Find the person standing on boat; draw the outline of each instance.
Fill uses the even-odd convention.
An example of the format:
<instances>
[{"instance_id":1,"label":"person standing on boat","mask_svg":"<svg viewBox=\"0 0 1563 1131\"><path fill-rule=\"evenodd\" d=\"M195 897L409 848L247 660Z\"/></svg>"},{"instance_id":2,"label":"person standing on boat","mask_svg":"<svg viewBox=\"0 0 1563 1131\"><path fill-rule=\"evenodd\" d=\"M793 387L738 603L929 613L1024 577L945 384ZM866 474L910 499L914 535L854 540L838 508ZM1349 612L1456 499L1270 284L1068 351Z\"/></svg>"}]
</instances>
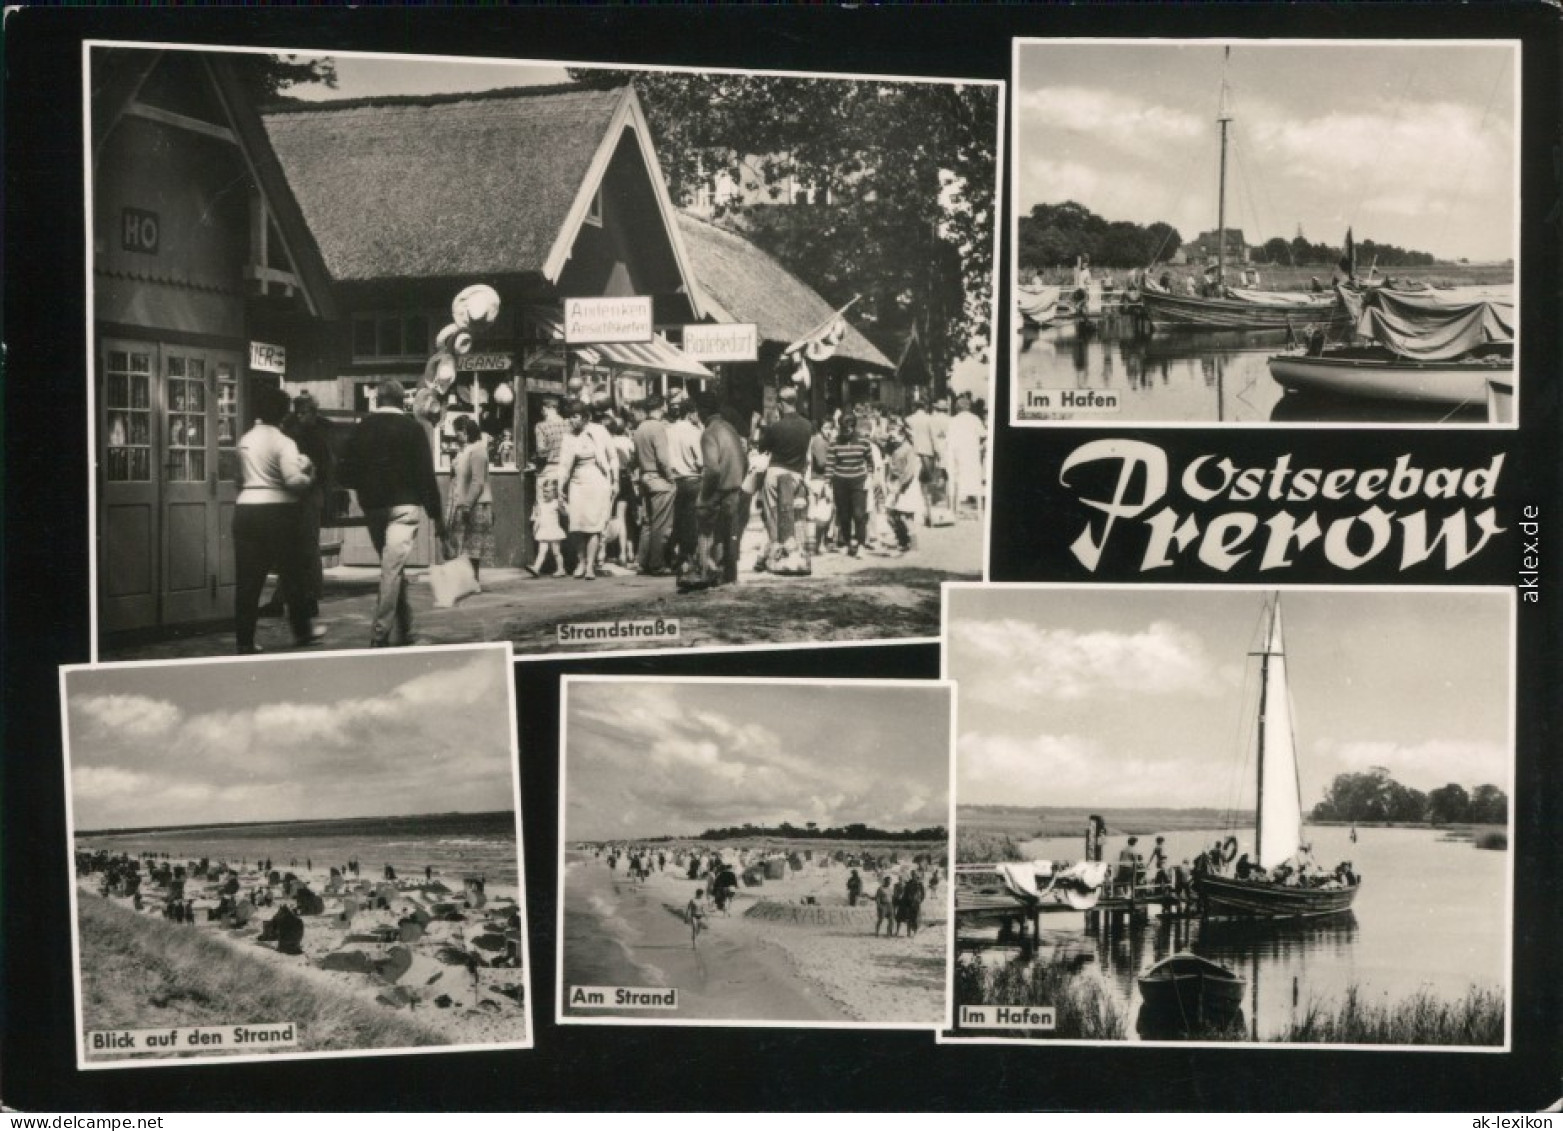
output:
<instances>
[{"instance_id":1,"label":"person standing on boat","mask_svg":"<svg viewBox=\"0 0 1563 1131\"><path fill-rule=\"evenodd\" d=\"M1165 871L1168 859L1163 836L1157 836L1152 850L1149 857L1149 865L1155 882L1160 883L1166 882L1166 875Z\"/></svg>"},{"instance_id":2,"label":"person standing on boat","mask_svg":"<svg viewBox=\"0 0 1563 1131\"><path fill-rule=\"evenodd\" d=\"M1141 859L1136 847L1138 838L1134 836L1130 836L1125 846L1121 851L1118 859L1117 880L1120 885L1134 886Z\"/></svg>"}]
</instances>

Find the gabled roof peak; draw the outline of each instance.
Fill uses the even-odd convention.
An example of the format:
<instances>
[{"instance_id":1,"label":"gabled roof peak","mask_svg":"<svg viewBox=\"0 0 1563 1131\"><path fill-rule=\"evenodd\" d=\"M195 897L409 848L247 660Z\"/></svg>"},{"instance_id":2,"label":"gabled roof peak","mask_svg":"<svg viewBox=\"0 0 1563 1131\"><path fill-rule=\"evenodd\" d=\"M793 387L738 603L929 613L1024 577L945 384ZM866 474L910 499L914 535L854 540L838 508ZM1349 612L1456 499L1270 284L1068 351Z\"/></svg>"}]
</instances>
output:
<instances>
[{"instance_id":1,"label":"gabled roof peak","mask_svg":"<svg viewBox=\"0 0 1563 1131\"><path fill-rule=\"evenodd\" d=\"M326 100L305 100L283 97L267 103L261 109L266 116L299 113L322 113L358 109L406 107L432 107L466 102L509 101L577 94L590 94L623 89L630 84L588 79L582 82L498 88L483 91L405 95L378 95Z\"/></svg>"}]
</instances>

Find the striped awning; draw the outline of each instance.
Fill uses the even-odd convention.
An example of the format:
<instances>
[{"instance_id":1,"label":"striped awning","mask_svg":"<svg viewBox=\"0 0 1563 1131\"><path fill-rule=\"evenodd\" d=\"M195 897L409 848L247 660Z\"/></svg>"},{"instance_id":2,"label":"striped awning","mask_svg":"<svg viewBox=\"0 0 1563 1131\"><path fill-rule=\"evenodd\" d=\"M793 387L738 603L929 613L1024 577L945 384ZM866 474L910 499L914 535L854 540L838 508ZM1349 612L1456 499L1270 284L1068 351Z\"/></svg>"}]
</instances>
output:
<instances>
[{"instance_id":1,"label":"striped awning","mask_svg":"<svg viewBox=\"0 0 1563 1131\"><path fill-rule=\"evenodd\" d=\"M659 333L655 333L651 341L644 343L604 343L587 346L572 346L568 347L589 364L646 371L688 378L710 379L714 377L711 371L684 353ZM558 343L564 344L563 312L556 308L532 306L527 311L532 320Z\"/></svg>"}]
</instances>

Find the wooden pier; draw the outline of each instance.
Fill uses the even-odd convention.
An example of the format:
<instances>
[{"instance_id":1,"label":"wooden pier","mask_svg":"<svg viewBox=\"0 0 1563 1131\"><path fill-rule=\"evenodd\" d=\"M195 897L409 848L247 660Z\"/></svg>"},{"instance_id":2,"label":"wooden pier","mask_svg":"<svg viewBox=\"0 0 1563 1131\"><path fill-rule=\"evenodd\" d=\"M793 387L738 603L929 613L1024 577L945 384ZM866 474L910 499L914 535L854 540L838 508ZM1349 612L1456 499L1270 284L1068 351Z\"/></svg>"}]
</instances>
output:
<instances>
[{"instance_id":1,"label":"wooden pier","mask_svg":"<svg viewBox=\"0 0 1563 1131\"><path fill-rule=\"evenodd\" d=\"M998 946L1016 945L1023 949L1034 946L1040 937L1041 916L1061 913L1084 914L1087 934L1095 934L1105 929L1110 933L1145 925L1155 909L1164 921L1186 920L1196 916L1192 895L1179 895L1170 883L1156 883L1141 863L1114 862L1097 901L1087 909L1071 905L1052 892L1044 892L1039 899L1016 893L1001 875L997 864L956 864L954 875L957 937L962 929L999 925ZM1102 863L1105 824L1093 816L1086 829L1085 860Z\"/></svg>"}]
</instances>

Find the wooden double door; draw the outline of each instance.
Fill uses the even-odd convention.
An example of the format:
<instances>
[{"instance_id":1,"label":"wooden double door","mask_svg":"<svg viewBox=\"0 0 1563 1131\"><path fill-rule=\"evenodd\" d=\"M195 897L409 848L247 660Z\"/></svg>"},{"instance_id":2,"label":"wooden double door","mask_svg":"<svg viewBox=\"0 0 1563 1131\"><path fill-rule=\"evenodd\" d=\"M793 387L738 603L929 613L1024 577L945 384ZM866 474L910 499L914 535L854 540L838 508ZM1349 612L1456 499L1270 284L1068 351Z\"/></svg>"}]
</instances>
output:
<instances>
[{"instance_id":1,"label":"wooden double door","mask_svg":"<svg viewBox=\"0 0 1563 1131\"><path fill-rule=\"evenodd\" d=\"M242 368L239 351L151 341L100 339L97 388L98 592L99 631L107 632L208 621L231 616L236 574L231 528L240 475L236 446L241 429Z\"/></svg>"}]
</instances>

